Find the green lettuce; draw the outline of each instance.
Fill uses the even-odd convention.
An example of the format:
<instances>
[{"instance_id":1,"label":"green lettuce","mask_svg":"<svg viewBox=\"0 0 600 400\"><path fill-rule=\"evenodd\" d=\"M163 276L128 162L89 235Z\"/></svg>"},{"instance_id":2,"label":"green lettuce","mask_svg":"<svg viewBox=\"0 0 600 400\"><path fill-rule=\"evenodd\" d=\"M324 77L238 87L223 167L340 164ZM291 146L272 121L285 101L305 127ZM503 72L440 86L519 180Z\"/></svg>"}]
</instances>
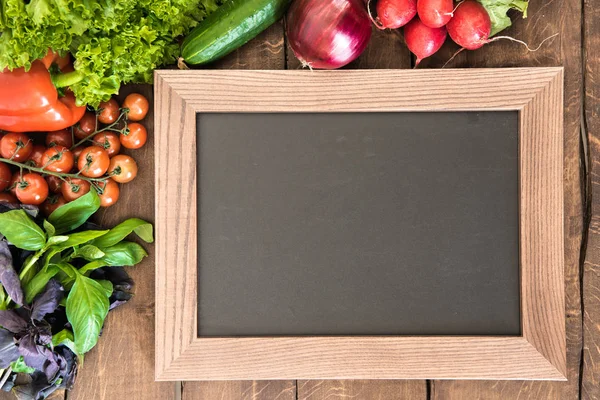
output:
<instances>
[{"instance_id":1,"label":"green lettuce","mask_svg":"<svg viewBox=\"0 0 600 400\"><path fill-rule=\"evenodd\" d=\"M523 18L527 17L528 0L478 0L486 9L491 19L492 27L490 37L511 26L513 24L507 14L510 9L515 9L523 13Z\"/></svg>"},{"instance_id":2,"label":"green lettuce","mask_svg":"<svg viewBox=\"0 0 600 400\"><path fill-rule=\"evenodd\" d=\"M49 48L63 54L69 51L75 59L74 66L85 78L71 87L79 103L97 107L100 102L108 100L112 95L117 93L121 84L130 82L143 83L152 83L152 71L162 65L174 64L179 54L178 38L188 32L221 4L223 0L32 0L28 3L24 0L0 0L0 69L30 68L32 62L44 56Z\"/></svg>"}]
</instances>

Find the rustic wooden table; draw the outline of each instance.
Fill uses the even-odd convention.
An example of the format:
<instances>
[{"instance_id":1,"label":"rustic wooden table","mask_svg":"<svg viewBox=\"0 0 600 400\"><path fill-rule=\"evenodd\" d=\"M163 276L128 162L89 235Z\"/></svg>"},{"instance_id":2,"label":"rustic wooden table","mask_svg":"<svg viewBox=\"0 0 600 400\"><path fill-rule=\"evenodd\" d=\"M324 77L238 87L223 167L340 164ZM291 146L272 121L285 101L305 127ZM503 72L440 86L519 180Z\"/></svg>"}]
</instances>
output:
<instances>
[{"instance_id":1,"label":"rustic wooden table","mask_svg":"<svg viewBox=\"0 0 600 400\"><path fill-rule=\"evenodd\" d=\"M475 381L310 381L154 382L154 261L152 255L141 265L130 270L136 282L135 297L130 303L111 313L99 344L87 357L80 371L76 388L66 396L70 400L116 399L139 400L210 400L214 399L309 400L348 398L359 399L573 399L600 399L600 96L600 4L593 0L531 1L528 19L523 20L518 17L513 27L505 33L535 45L550 35L561 34L537 51L529 53L517 44L506 41L495 42L478 51L461 53L448 67L565 66L565 240L566 312L568 355L568 382ZM276 24L258 38L217 64L216 68L273 69L297 69L299 64L287 47L282 24ZM120 203L99 217L101 223L109 226L127 217L154 219L154 150L151 140L144 150L136 152L141 172L136 182L123 188ZM414 62L397 33L376 31L369 49L349 68L411 68ZM436 56L423 62L421 68L441 67L457 47L447 43ZM151 95L151 87L124 88L125 94L135 89ZM65 397L62 392L52 399Z\"/></svg>"}]
</instances>

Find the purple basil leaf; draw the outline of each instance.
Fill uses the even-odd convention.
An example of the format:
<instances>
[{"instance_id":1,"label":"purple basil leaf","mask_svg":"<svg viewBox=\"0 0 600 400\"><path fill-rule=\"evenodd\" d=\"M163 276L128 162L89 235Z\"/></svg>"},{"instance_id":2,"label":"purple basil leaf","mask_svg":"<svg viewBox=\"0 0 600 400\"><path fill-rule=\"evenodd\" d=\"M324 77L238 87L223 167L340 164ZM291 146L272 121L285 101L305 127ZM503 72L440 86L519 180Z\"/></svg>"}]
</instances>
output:
<instances>
[{"instance_id":1,"label":"purple basil leaf","mask_svg":"<svg viewBox=\"0 0 600 400\"><path fill-rule=\"evenodd\" d=\"M3 240L0 243L0 282L4 287L8 295L19 305L23 305L24 297L19 277L14 268L12 263L13 259L7 242Z\"/></svg>"},{"instance_id":2,"label":"purple basil leaf","mask_svg":"<svg viewBox=\"0 0 600 400\"><path fill-rule=\"evenodd\" d=\"M8 367L11 363L19 358L19 352L18 348L15 343L14 339L14 335L10 332L4 329L0 329L0 368L4 369Z\"/></svg>"},{"instance_id":3,"label":"purple basil leaf","mask_svg":"<svg viewBox=\"0 0 600 400\"><path fill-rule=\"evenodd\" d=\"M47 313L48 314L53 313L56 309L64 296L64 289L58 281L51 279L47 284L45 290L34 299L31 314L31 319L37 321L41 321Z\"/></svg>"},{"instance_id":4,"label":"purple basil leaf","mask_svg":"<svg viewBox=\"0 0 600 400\"><path fill-rule=\"evenodd\" d=\"M61 368L60 376L62 380L60 387L65 388L69 390L73 387L76 378L78 366L77 357L68 347L64 346L59 346L55 349L55 353L57 356L57 360L60 360L59 364Z\"/></svg>"},{"instance_id":5,"label":"purple basil leaf","mask_svg":"<svg viewBox=\"0 0 600 400\"><path fill-rule=\"evenodd\" d=\"M18 333L24 331L27 327L27 321L25 320L14 311L10 310L0 310L0 325L9 331L14 333Z\"/></svg>"},{"instance_id":6,"label":"purple basil leaf","mask_svg":"<svg viewBox=\"0 0 600 400\"><path fill-rule=\"evenodd\" d=\"M60 368L56 360L53 352L47 346L37 344L35 339L31 334L27 334L19 341L19 352L23 357L25 363L29 366L45 373L48 381L52 381L60 371Z\"/></svg>"},{"instance_id":7,"label":"purple basil leaf","mask_svg":"<svg viewBox=\"0 0 600 400\"><path fill-rule=\"evenodd\" d=\"M32 381L24 385L18 385L13 388L13 392L18 400L41 400L45 399L58 389L59 389L59 385L50 383L44 373L37 371L31 375Z\"/></svg>"}]
</instances>

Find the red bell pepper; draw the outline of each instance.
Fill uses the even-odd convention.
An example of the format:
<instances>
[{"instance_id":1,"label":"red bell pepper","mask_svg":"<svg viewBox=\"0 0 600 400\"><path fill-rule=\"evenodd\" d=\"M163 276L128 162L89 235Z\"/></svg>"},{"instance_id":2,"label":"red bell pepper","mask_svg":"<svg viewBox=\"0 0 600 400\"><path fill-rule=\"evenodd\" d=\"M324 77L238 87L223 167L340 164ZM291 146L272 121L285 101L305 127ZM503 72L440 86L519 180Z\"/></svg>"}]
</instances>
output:
<instances>
[{"instance_id":1,"label":"red bell pepper","mask_svg":"<svg viewBox=\"0 0 600 400\"><path fill-rule=\"evenodd\" d=\"M76 100L73 94L67 90L65 95L61 97L57 89L75 83L82 78L80 74L72 69L68 57L61 57L49 50L49 54L42 59L33 62L29 71L22 68L15 69L11 71L5 70L0 73L0 130L15 132L54 131L67 128L78 122L85 113L86 106L76 106ZM53 63L60 69L62 74L53 77L49 70Z\"/></svg>"}]
</instances>

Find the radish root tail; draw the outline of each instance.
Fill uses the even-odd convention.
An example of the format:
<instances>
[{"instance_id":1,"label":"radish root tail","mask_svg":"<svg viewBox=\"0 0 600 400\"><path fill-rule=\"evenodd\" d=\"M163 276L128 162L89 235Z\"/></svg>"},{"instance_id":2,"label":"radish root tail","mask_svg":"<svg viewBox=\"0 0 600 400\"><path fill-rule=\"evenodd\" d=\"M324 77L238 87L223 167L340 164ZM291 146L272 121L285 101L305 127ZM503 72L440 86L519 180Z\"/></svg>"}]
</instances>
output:
<instances>
[{"instance_id":1,"label":"radish root tail","mask_svg":"<svg viewBox=\"0 0 600 400\"><path fill-rule=\"evenodd\" d=\"M179 57L177 61L177 65L179 69L184 70L188 70L190 69L185 62L183 58L184 57Z\"/></svg>"},{"instance_id":2,"label":"radish root tail","mask_svg":"<svg viewBox=\"0 0 600 400\"><path fill-rule=\"evenodd\" d=\"M464 1L464 0L460 1L459 1L454 8L451 13L453 15L454 13L457 9Z\"/></svg>"},{"instance_id":3,"label":"radish root tail","mask_svg":"<svg viewBox=\"0 0 600 400\"><path fill-rule=\"evenodd\" d=\"M442 67L442 69L446 67L449 63L453 61L455 57L463 51L466 49L464 48L460 48L459 50L454 53L451 57Z\"/></svg>"},{"instance_id":4,"label":"radish root tail","mask_svg":"<svg viewBox=\"0 0 600 400\"><path fill-rule=\"evenodd\" d=\"M384 30L386 29L381 23L378 19L379 18L374 18L371 12L371 0L368 0L367 5L367 9L369 17L372 23L380 30Z\"/></svg>"},{"instance_id":5,"label":"radish root tail","mask_svg":"<svg viewBox=\"0 0 600 400\"><path fill-rule=\"evenodd\" d=\"M530 48L528 44L526 42L507 36L498 36L491 39L486 43L490 43L499 40L506 39L520 44L526 47L526 49L530 52L535 52L539 50L543 45L546 42L550 40L559 35L559 33L550 36L546 38L535 48Z\"/></svg>"}]
</instances>

